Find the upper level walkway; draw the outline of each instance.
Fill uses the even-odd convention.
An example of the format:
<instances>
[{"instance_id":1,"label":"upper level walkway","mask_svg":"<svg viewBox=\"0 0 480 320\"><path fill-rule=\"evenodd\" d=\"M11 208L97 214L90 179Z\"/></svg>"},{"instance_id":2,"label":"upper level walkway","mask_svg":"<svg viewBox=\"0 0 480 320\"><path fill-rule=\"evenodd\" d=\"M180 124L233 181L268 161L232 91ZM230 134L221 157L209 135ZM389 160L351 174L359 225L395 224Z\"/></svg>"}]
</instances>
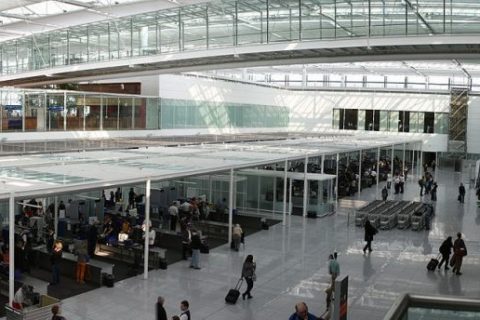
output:
<instances>
[{"instance_id":1,"label":"upper level walkway","mask_svg":"<svg viewBox=\"0 0 480 320\"><path fill-rule=\"evenodd\" d=\"M403 1L311 0L224 0L184 6L134 15L127 18L114 19L50 31L6 41L0 44L1 54L0 85L16 85L36 83L48 83L116 76L134 73L138 74L209 69L213 68L253 66L257 65L347 61L353 58L357 60L402 59L479 58L478 34L480 30L480 2L472 0L451 1L439 0Z\"/></svg>"}]
</instances>

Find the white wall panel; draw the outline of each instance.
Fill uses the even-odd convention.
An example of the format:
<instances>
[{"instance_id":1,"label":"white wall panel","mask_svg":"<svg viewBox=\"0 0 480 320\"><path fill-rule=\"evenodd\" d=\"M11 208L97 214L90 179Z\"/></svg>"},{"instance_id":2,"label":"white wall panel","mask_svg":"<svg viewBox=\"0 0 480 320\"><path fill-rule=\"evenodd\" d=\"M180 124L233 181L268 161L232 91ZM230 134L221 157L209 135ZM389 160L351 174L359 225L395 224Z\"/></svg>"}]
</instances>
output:
<instances>
[{"instance_id":1,"label":"white wall panel","mask_svg":"<svg viewBox=\"0 0 480 320\"><path fill-rule=\"evenodd\" d=\"M475 153L480 154L480 97L476 96L470 96L469 99L470 100L469 104L467 126L467 147L468 153Z\"/></svg>"}]
</instances>

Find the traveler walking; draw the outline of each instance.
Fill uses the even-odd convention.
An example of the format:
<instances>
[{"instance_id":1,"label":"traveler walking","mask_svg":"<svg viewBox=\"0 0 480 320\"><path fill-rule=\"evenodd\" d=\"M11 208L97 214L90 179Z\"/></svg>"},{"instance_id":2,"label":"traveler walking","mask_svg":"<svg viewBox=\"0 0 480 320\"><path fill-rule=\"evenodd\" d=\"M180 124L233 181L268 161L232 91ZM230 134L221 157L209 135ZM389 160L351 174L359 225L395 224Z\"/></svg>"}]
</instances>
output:
<instances>
[{"instance_id":1,"label":"traveler walking","mask_svg":"<svg viewBox=\"0 0 480 320\"><path fill-rule=\"evenodd\" d=\"M163 306L164 302L164 298L161 296L160 295L157 299L156 307L156 311L157 317L156 315L156 320L168 320L168 318L165 310Z\"/></svg>"},{"instance_id":2,"label":"traveler walking","mask_svg":"<svg viewBox=\"0 0 480 320\"><path fill-rule=\"evenodd\" d=\"M191 320L191 317L189 307L189 303L187 300L183 300L180 306L181 312L180 317L179 315L180 320Z\"/></svg>"},{"instance_id":3,"label":"traveler walking","mask_svg":"<svg viewBox=\"0 0 480 320\"><path fill-rule=\"evenodd\" d=\"M252 298L251 291L253 287L253 283L256 279L255 271L256 267L256 265L253 259L253 255L248 255L245 260L242 269L242 277L246 280L247 286L247 287L246 291L242 294L242 298L244 301L246 296L250 299Z\"/></svg>"},{"instance_id":4,"label":"traveler walking","mask_svg":"<svg viewBox=\"0 0 480 320\"><path fill-rule=\"evenodd\" d=\"M179 210L178 212L178 207L176 206L176 202L172 202L171 206L168 209L168 211L170 219L170 230L172 231L176 231L177 222L178 216Z\"/></svg>"},{"instance_id":5,"label":"traveler walking","mask_svg":"<svg viewBox=\"0 0 480 320\"><path fill-rule=\"evenodd\" d=\"M193 229L192 231L191 242L192 257L191 262L190 268L197 269L201 269L199 265L200 255L201 240L199 232Z\"/></svg>"},{"instance_id":6,"label":"traveler walking","mask_svg":"<svg viewBox=\"0 0 480 320\"><path fill-rule=\"evenodd\" d=\"M422 176L418 181L418 182L420 189L420 196L423 196L423 192L425 185L425 176Z\"/></svg>"},{"instance_id":7,"label":"traveler walking","mask_svg":"<svg viewBox=\"0 0 480 320\"><path fill-rule=\"evenodd\" d=\"M460 183L460 185L458 189L459 189L459 192L458 201L463 204L464 202L466 191L465 187L464 187L463 183Z\"/></svg>"},{"instance_id":8,"label":"traveler walking","mask_svg":"<svg viewBox=\"0 0 480 320\"><path fill-rule=\"evenodd\" d=\"M370 251L368 252L372 252L371 243L373 240L374 235L378 233L377 229L371 225L370 221L367 219L365 223L365 231L364 240L367 242L363 249L364 254L365 254L367 249Z\"/></svg>"},{"instance_id":9,"label":"traveler walking","mask_svg":"<svg viewBox=\"0 0 480 320\"><path fill-rule=\"evenodd\" d=\"M452 272L456 273L456 275L462 275L461 270L462 263L463 261L463 257L467 255L467 251L465 243L463 239L462 240L462 235L459 231L459 233L457 233L457 238L455 241L453 245L453 251L454 253L452 258L453 260L453 267ZM449 263L452 265L452 262Z\"/></svg>"},{"instance_id":10,"label":"traveler walking","mask_svg":"<svg viewBox=\"0 0 480 320\"><path fill-rule=\"evenodd\" d=\"M449 270L448 263L449 263L449 259L453 246L452 237L450 236L445 240L444 240L439 249L439 253L440 252L442 256L442 260L440 262L438 266L439 271L443 263L445 263L445 271Z\"/></svg>"},{"instance_id":11,"label":"traveler walking","mask_svg":"<svg viewBox=\"0 0 480 320\"><path fill-rule=\"evenodd\" d=\"M435 182L433 182L431 192L430 190L431 197L431 201L437 201L437 192L438 184Z\"/></svg>"},{"instance_id":12,"label":"traveler walking","mask_svg":"<svg viewBox=\"0 0 480 320\"><path fill-rule=\"evenodd\" d=\"M383 190L382 188L382 197L383 201L387 201L388 195L388 191L387 186L384 186Z\"/></svg>"},{"instance_id":13,"label":"traveler walking","mask_svg":"<svg viewBox=\"0 0 480 320\"><path fill-rule=\"evenodd\" d=\"M239 249L243 232L243 231L239 224L236 224L233 228L232 234L233 248L235 251L239 251Z\"/></svg>"}]
</instances>

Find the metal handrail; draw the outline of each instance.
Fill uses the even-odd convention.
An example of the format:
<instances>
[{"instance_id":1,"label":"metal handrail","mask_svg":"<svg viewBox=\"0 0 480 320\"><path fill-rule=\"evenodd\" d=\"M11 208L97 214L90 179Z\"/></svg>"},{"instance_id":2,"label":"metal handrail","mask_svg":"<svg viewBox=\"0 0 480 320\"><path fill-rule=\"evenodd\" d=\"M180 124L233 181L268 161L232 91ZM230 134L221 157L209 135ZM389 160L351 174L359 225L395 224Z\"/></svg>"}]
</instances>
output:
<instances>
[{"instance_id":1,"label":"metal handrail","mask_svg":"<svg viewBox=\"0 0 480 320\"><path fill-rule=\"evenodd\" d=\"M444 296L420 295L402 294L395 302L387 314L385 315L384 320L403 320L405 315L408 311L408 308L415 307L434 309L451 310L458 310L480 312L480 300L471 298L461 298L454 296Z\"/></svg>"}]
</instances>

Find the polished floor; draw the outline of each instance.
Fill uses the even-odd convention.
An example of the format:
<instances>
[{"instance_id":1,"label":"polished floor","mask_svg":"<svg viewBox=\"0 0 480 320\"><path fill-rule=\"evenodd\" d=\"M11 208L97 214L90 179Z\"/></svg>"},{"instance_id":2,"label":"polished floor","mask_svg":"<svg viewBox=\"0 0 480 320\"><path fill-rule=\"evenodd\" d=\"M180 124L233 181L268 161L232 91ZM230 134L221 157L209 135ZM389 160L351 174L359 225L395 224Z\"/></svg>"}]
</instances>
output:
<instances>
[{"instance_id":1,"label":"polished floor","mask_svg":"<svg viewBox=\"0 0 480 320\"><path fill-rule=\"evenodd\" d=\"M335 250L339 252L339 261L342 275L349 275L349 319L360 320L382 319L397 297L404 292L449 295L480 298L479 255L479 239L480 210L476 206L474 191L470 188L464 206L455 201L460 175L450 171L438 171L439 188L436 209L437 213L431 231L416 232L409 230L380 231L373 244L374 251L369 255L362 254L363 230L354 226L351 206L360 205L375 197L376 188L365 190L360 197L354 196L351 201L343 200L337 214L326 218L314 220L293 216L285 227L279 224L267 231L259 232L246 238L246 248L233 253L226 245L212 250L209 255L201 255L201 270L190 269L187 262L181 262L171 265L168 270L150 271L148 280L143 280L141 276L117 282L114 288L101 288L63 301L63 314L68 320L81 319L88 320L155 319L155 304L158 294L166 298L165 306L169 317L179 313L179 302L184 299L190 300L192 319L227 320L288 319L296 302L305 301L314 314L320 315L325 309L325 289L328 283L327 262L328 254ZM448 235L453 235L458 231L464 232L469 255L464 259L463 276L457 276L443 271L427 272L426 265L429 259L437 254L440 243ZM253 254L257 263L257 281L253 290L253 299L244 301L240 299L236 305L225 305L224 298L228 290L235 284L240 274L242 262L247 254ZM405 194L397 197L409 200L419 199L417 183L418 178L414 177L407 181Z\"/></svg>"}]
</instances>

